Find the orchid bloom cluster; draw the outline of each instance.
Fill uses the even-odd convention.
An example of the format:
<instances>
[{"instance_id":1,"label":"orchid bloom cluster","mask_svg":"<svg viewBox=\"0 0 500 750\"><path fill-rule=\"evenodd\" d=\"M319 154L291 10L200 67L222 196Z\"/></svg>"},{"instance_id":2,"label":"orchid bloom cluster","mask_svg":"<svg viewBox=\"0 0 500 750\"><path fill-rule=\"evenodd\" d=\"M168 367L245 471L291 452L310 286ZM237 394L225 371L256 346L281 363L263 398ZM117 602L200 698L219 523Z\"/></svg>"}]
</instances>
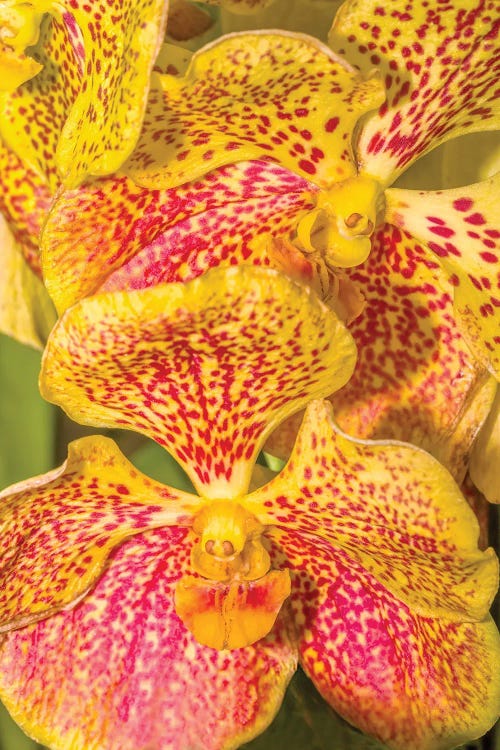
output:
<instances>
[{"instance_id":1,"label":"orchid bloom cluster","mask_svg":"<svg viewBox=\"0 0 500 750\"><path fill-rule=\"evenodd\" d=\"M443 750L483 735L497 721L500 706L500 635L488 612L499 583L495 551L479 541L480 525L467 500L472 480L490 501L498 502L500 331L500 223L494 169L472 185L417 191L393 185L417 160L451 139L498 128L498 8L492 0L408 1L348 0L337 10L326 43L299 31L258 29L259 11L271 16L279 3L231 0L220 13L180 0L111 0L101 3L2 0L0 7L2 81L0 131L3 279L0 283L0 327L7 333L44 349L40 386L43 397L86 426L132 430L156 441L180 463L194 486L193 494L161 484L138 471L106 435L88 436L71 443L64 466L5 489L0 495L0 697L24 731L54 750L230 750L254 738L272 722L298 663L330 705L356 727L396 750ZM258 27L215 38L193 54L178 42L192 46L231 10ZM287 461L280 473L261 479L255 463L263 449ZM305 12L324 14L328 0L309 0Z\"/></svg>"}]
</instances>

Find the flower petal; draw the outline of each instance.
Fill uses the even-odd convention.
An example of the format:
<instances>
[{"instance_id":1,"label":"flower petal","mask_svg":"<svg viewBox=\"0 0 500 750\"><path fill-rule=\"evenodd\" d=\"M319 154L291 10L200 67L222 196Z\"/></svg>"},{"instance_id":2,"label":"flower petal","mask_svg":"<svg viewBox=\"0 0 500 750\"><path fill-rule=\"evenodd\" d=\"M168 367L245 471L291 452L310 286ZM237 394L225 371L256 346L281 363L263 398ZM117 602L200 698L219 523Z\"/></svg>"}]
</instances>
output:
<instances>
[{"instance_id":1,"label":"flower petal","mask_svg":"<svg viewBox=\"0 0 500 750\"><path fill-rule=\"evenodd\" d=\"M61 467L46 474L14 485L0 493L1 584L0 589L0 633L48 616L86 593L100 575L111 549L129 536L149 528L173 523L186 524L190 519L191 508L199 506L199 499L159 484L141 474L129 463L110 439L96 436L78 440L70 445L67 462Z\"/></svg>"},{"instance_id":2,"label":"flower petal","mask_svg":"<svg viewBox=\"0 0 500 750\"><path fill-rule=\"evenodd\" d=\"M45 282L60 312L82 297L95 292L108 280L103 289L112 291L142 288L160 283L187 280L221 263L256 262L262 258L262 249L256 247L260 235L291 230L300 212L313 206L308 191L310 183L271 163L259 162L244 162L219 169L200 180L175 189L154 191L139 187L124 176L88 181L77 190L63 192L52 208L42 235L42 256Z\"/></svg>"},{"instance_id":3,"label":"flower petal","mask_svg":"<svg viewBox=\"0 0 500 750\"><path fill-rule=\"evenodd\" d=\"M360 117L381 103L383 94L379 79L363 80L359 73L313 38L287 33L256 32L227 36L195 53L184 78L163 76L164 100L158 111L148 108L140 141L132 156L122 169L138 184L156 189L170 188L198 178L220 166L245 160L266 158L323 187L356 175L350 142L353 130Z\"/></svg>"},{"instance_id":4,"label":"flower petal","mask_svg":"<svg viewBox=\"0 0 500 750\"><path fill-rule=\"evenodd\" d=\"M139 135L153 63L163 37L168 3L163 0L113 0L104 7L97 3L88 3L84 0L72 0L61 7L54 2L54 17L44 25L38 47L43 70L33 79L4 99L5 105L0 130L8 145L34 168L41 166L43 172L54 173L53 153L61 177L68 187L75 187L89 174L107 174L115 171L129 155ZM40 149L40 142L47 147Z\"/></svg>"},{"instance_id":5,"label":"flower petal","mask_svg":"<svg viewBox=\"0 0 500 750\"><path fill-rule=\"evenodd\" d=\"M42 349L50 330L55 321L54 310L43 284L29 268L3 217L0 215L0 267L2 271L0 275L0 332L16 339L21 342Z\"/></svg>"},{"instance_id":6,"label":"flower petal","mask_svg":"<svg viewBox=\"0 0 500 750\"><path fill-rule=\"evenodd\" d=\"M328 401L316 401L309 405L289 463L270 484L258 490L246 499L244 506L265 524L273 524L327 540L333 546L344 550L392 593L419 614L427 616L444 616L454 620L480 620L486 615L498 585L498 562L492 549L481 552L477 546L479 530L477 520L448 472L428 454L408 444L385 441L360 441L343 434L332 420L332 408Z\"/></svg>"},{"instance_id":7,"label":"flower petal","mask_svg":"<svg viewBox=\"0 0 500 750\"><path fill-rule=\"evenodd\" d=\"M375 66L381 71L388 97L377 114L365 121L356 148L362 171L389 184L417 158L446 140L469 132L499 129L500 107L496 85L498 78L498 12L493 0L456 0L452 3L430 4L396 1L385 7L377 0L350 0L343 5L336 18L329 37L330 46L365 71Z\"/></svg>"},{"instance_id":8,"label":"flower petal","mask_svg":"<svg viewBox=\"0 0 500 750\"><path fill-rule=\"evenodd\" d=\"M454 289L454 302L455 314L470 347L481 362L500 380L500 226L497 195L500 184L500 172L492 178L470 186L437 192L413 191L392 189L387 191L387 219L407 231L431 250L445 270Z\"/></svg>"},{"instance_id":9,"label":"flower petal","mask_svg":"<svg viewBox=\"0 0 500 750\"><path fill-rule=\"evenodd\" d=\"M371 254L363 265L348 271L350 279L362 290L365 300L364 312L348 326L358 347L358 360L352 379L332 398L336 420L342 429L357 438L392 439L413 443L431 453L461 482L466 472L473 440L486 417L494 397L494 380L472 354L454 319L452 297L445 272L424 248L404 232L386 224L375 237ZM293 424L281 425L265 449L284 457L289 455L300 423L298 418L292 417Z\"/></svg>"},{"instance_id":10,"label":"flower petal","mask_svg":"<svg viewBox=\"0 0 500 750\"><path fill-rule=\"evenodd\" d=\"M498 467L500 463L500 387L497 386L496 396L490 412L475 442L471 456L470 469L470 475L474 483L490 502L500 503L500 490L498 472Z\"/></svg>"},{"instance_id":11,"label":"flower petal","mask_svg":"<svg viewBox=\"0 0 500 750\"><path fill-rule=\"evenodd\" d=\"M329 393L344 384L352 373L356 355L352 339L343 325L311 292L272 270L241 266L228 269L214 269L187 284L171 284L130 293L105 294L86 299L66 312L49 340L42 369L41 388L44 397L61 406L79 422L133 429L150 436L174 455L204 497L228 499L245 492L258 451L267 434L282 418L297 410L317 394Z\"/></svg>"},{"instance_id":12,"label":"flower petal","mask_svg":"<svg viewBox=\"0 0 500 750\"><path fill-rule=\"evenodd\" d=\"M489 617L477 624L423 616L394 597L379 581L347 554L314 537L285 531L272 533L284 550L293 571L292 604L297 622L301 623L301 664L323 696L341 715L364 731L376 737L393 750L443 750L465 743L484 734L497 719L500 702L500 638L495 625Z\"/></svg>"},{"instance_id":13,"label":"flower petal","mask_svg":"<svg viewBox=\"0 0 500 750\"><path fill-rule=\"evenodd\" d=\"M0 696L14 717L32 737L56 750L72 746L95 750L162 750L166 748L202 748L206 750L231 750L264 730L279 708L285 688L296 667L296 650L283 624L278 622L272 634L256 645L228 653L200 646L174 613L174 586L188 565L189 545L185 544L186 529L161 529L137 536L120 546L113 554L110 565L91 593L73 609L62 611L44 621L8 634L0 649Z\"/></svg>"}]
</instances>

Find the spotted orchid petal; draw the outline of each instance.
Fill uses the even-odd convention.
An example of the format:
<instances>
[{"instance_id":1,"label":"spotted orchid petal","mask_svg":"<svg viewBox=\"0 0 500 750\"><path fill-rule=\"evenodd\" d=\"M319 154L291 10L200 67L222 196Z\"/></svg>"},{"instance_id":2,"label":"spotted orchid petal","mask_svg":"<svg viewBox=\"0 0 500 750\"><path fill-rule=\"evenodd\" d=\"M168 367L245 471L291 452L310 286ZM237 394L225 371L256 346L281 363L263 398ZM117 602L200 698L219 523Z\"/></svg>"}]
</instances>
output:
<instances>
[{"instance_id":1,"label":"spotted orchid petal","mask_svg":"<svg viewBox=\"0 0 500 750\"><path fill-rule=\"evenodd\" d=\"M186 284L170 284L130 293L105 294L84 300L67 311L49 338L42 370L41 389L45 398L62 406L75 421L102 426L127 428L144 433L168 449L183 466L201 495L211 498L235 497L247 490L255 458L266 436L283 418L305 405L314 395L324 395L342 386L351 376L356 356L351 336L341 322L310 291L273 270L244 266L232 268L217 268Z\"/></svg>"},{"instance_id":2,"label":"spotted orchid petal","mask_svg":"<svg viewBox=\"0 0 500 750\"><path fill-rule=\"evenodd\" d=\"M332 398L336 419L343 430L359 438L400 440L413 443L429 452L445 465L460 484L465 474L473 441L486 417L494 397L495 383L484 366L477 362L454 319L452 299L445 272L417 241L401 230L387 224L374 236L372 253L364 264L348 271L349 277L363 292L366 302L362 314L348 326L358 347L358 360L352 379ZM284 458L289 455L300 424L300 417L295 416L280 426L265 449Z\"/></svg>"},{"instance_id":3,"label":"spotted orchid petal","mask_svg":"<svg viewBox=\"0 0 500 750\"><path fill-rule=\"evenodd\" d=\"M144 476L129 463L110 439L102 437L89 437L70 444L67 462L58 469L10 487L0 493L0 538L1 542L0 591L0 632L20 627L52 614L86 594L101 573L111 549L128 537L150 528L167 524L188 525L194 507L199 507L199 498L160 485Z\"/></svg>"},{"instance_id":4,"label":"spotted orchid petal","mask_svg":"<svg viewBox=\"0 0 500 750\"><path fill-rule=\"evenodd\" d=\"M500 379L500 220L497 197L500 184L500 172L492 178L470 186L436 192L412 191L393 189L387 191L387 216L389 221L404 229L425 245L437 258L447 273L454 291L454 302L455 314L469 345L479 360L489 368L496 378Z\"/></svg>"},{"instance_id":5,"label":"spotted orchid petal","mask_svg":"<svg viewBox=\"0 0 500 750\"><path fill-rule=\"evenodd\" d=\"M0 648L0 696L17 722L33 737L56 750L68 748L71 744L91 750L129 750L133 748L202 747L207 750L231 750L263 731L277 711L297 660L296 650L283 622L278 621L272 633L254 646L228 653L200 646L174 613L174 587L190 563L186 529L157 529L132 538L115 550L102 577L82 602L41 622L7 634Z\"/></svg>"},{"instance_id":6,"label":"spotted orchid petal","mask_svg":"<svg viewBox=\"0 0 500 750\"><path fill-rule=\"evenodd\" d=\"M343 551L399 599L420 615L434 617L443 616L452 620L480 620L486 616L498 584L498 562L492 548L482 552L477 547L478 523L450 474L429 454L409 444L386 441L363 441L352 438L341 432L332 419L332 408L328 401L314 401L308 408L292 454L287 465L273 481L247 498L246 507L263 523L274 524L301 534L314 535Z\"/></svg>"},{"instance_id":7,"label":"spotted orchid petal","mask_svg":"<svg viewBox=\"0 0 500 750\"><path fill-rule=\"evenodd\" d=\"M151 70L163 36L168 3L163 0L128 0L108 3L105 8L100 4L74 0L62 3L36 1L33 5L34 10L41 6L51 14L42 20L35 56L42 66L40 73L13 92L2 95L3 112L0 121L0 132L7 145L29 166L57 183L56 170L68 187L75 187L87 174L107 174L115 171L129 155L138 137L146 104Z\"/></svg>"},{"instance_id":8,"label":"spotted orchid petal","mask_svg":"<svg viewBox=\"0 0 500 750\"><path fill-rule=\"evenodd\" d=\"M385 6L377 0L349 0L340 8L329 36L330 45L363 71L376 67L381 73L387 93L387 99L378 112L364 122L356 148L361 170L387 184L391 182L416 159L450 138L476 131L499 129L500 107L497 89L499 44L498 9L494 0L457 0L439 5L397 1Z\"/></svg>"},{"instance_id":9,"label":"spotted orchid petal","mask_svg":"<svg viewBox=\"0 0 500 750\"><path fill-rule=\"evenodd\" d=\"M230 35L204 48L194 55L185 77L163 76L164 100L159 110L148 109L138 146L122 169L138 184L155 189L170 188L198 178L220 166L245 160L269 159L322 187L355 176L356 170L349 142L358 119L383 101L381 84L377 77L367 80L315 39L289 33L255 33Z\"/></svg>"},{"instance_id":10,"label":"spotted orchid petal","mask_svg":"<svg viewBox=\"0 0 500 750\"><path fill-rule=\"evenodd\" d=\"M0 216L0 266L2 270L0 277L0 332L12 337L21 342L39 348L43 348L50 329L56 320L52 304L42 283L27 265L21 253L20 249L2 216Z\"/></svg>"},{"instance_id":11,"label":"spotted orchid petal","mask_svg":"<svg viewBox=\"0 0 500 750\"><path fill-rule=\"evenodd\" d=\"M43 223L49 210L52 197L48 182L39 174L30 168L13 152L0 142L0 169L3 178L0 182L0 212L5 219L18 246L18 250L35 275L42 277L39 253L39 241Z\"/></svg>"},{"instance_id":12,"label":"spotted orchid petal","mask_svg":"<svg viewBox=\"0 0 500 750\"><path fill-rule=\"evenodd\" d=\"M470 469L470 474L474 483L490 502L500 503L500 488L498 478L498 468L500 460L500 387L497 387L495 399L489 414L475 442L471 456Z\"/></svg>"},{"instance_id":13,"label":"spotted orchid petal","mask_svg":"<svg viewBox=\"0 0 500 750\"><path fill-rule=\"evenodd\" d=\"M64 192L55 202L44 229L41 247L45 283L58 309L62 311L81 298L98 290L114 291L143 288L167 282L186 281L219 264L264 263L264 246L258 241L273 233L286 233L292 230L300 213L312 207L309 182L274 164L260 161L240 163L221 168L200 179L175 189L154 191L137 186L128 177L118 176L88 181L77 190ZM95 222L96 210L101 220Z\"/></svg>"},{"instance_id":14,"label":"spotted orchid petal","mask_svg":"<svg viewBox=\"0 0 500 750\"><path fill-rule=\"evenodd\" d=\"M325 699L346 719L394 750L440 750L461 745L484 734L497 719L500 703L498 673L500 666L500 637L492 619L471 623L421 615L411 606L403 603L373 575L346 552L309 533L301 534L291 530L274 530L273 536L284 552L293 573L292 605L296 622L300 623L300 661L304 669Z\"/></svg>"}]
</instances>

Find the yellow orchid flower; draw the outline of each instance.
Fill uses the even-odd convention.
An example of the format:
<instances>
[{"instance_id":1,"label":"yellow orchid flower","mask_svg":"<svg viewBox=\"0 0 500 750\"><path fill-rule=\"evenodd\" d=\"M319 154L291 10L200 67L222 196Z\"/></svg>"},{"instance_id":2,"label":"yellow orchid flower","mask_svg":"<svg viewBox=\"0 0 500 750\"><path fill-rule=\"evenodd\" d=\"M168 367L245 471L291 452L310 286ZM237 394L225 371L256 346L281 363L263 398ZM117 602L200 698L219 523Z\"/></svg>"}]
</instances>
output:
<instances>
[{"instance_id":1,"label":"yellow orchid flower","mask_svg":"<svg viewBox=\"0 0 500 750\"><path fill-rule=\"evenodd\" d=\"M492 404L496 385L490 374L495 350L483 351L498 321L491 276L497 273L492 245L498 230L489 180L467 188L435 194L385 188L407 166L446 138L497 123L486 85L469 92L468 61L475 59L481 79L492 74L479 52L494 44L486 16L479 11L463 15L460 2L428 20L432 31L425 36L426 59L433 59L433 83L449 75L450 98L440 103L439 122L449 111L451 128L427 129L404 150L392 153L409 108L432 117L430 98L417 99L425 69L407 69L406 39L421 27L418 12L400 20L402 3L393 3L384 23L402 26L392 42L377 52L376 35L367 47L372 53L363 73L316 40L295 34L272 32L230 35L195 54L184 76L161 76L164 92L153 91L138 146L117 176L89 180L77 190L64 191L50 212L42 239L42 264L47 285L60 313L83 296L99 291L146 287L167 281L186 281L216 265L243 263L273 266L315 288L349 324L360 349L357 372L334 401L340 426L359 437L403 439L420 445L441 460L459 481L463 479L471 445ZM343 28L370 16L372 3L345 3L331 33L336 47L344 47ZM450 72L442 44L456 31L465 35L463 54L468 62ZM288 456L300 417L273 437L269 450ZM456 210L470 199L482 207L485 224L468 229L471 212ZM447 251L444 231L467 243L469 260ZM395 83L402 65L413 83L400 90ZM485 280L478 282L477 268L486 262L480 253L489 257ZM96 226L78 220L97 211L100 218ZM441 214L436 217L426 207L434 198ZM477 311L486 308L494 313L478 322ZM386 129L391 134L379 149L379 133ZM358 51L353 59L359 65L366 55ZM457 285L464 272L475 278ZM456 113L468 111L466 121ZM367 67L381 71L372 76Z\"/></svg>"},{"instance_id":2,"label":"yellow orchid flower","mask_svg":"<svg viewBox=\"0 0 500 750\"><path fill-rule=\"evenodd\" d=\"M497 586L497 560L492 550L477 549L478 523L449 473L431 455L402 442L353 440L338 429L329 402L315 400L309 406L290 461L278 476L249 494L250 474L258 451L273 425L311 400L341 387L352 373L356 350L348 330L314 293L273 270L243 267L214 269L187 284L169 284L139 291L105 293L82 300L63 315L50 336L41 373L42 392L84 423L125 427L147 434L166 447L186 469L199 495L177 491L148 478L132 466L108 437L87 437L73 443L63 467L6 489L1 495L0 696L16 719L32 737L58 750L71 744L91 750L131 750L138 747L218 750L236 748L262 731L274 717L298 660L328 702L350 721L396 750L446 748L483 734L499 715L500 637L487 611Z\"/></svg>"}]
</instances>

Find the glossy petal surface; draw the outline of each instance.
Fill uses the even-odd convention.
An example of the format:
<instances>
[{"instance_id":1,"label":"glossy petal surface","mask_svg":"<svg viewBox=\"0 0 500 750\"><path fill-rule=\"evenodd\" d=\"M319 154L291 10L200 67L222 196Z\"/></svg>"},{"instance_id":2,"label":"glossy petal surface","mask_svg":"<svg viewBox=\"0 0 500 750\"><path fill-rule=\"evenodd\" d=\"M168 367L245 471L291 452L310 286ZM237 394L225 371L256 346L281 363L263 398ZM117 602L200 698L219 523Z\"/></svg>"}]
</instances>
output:
<instances>
[{"instance_id":1,"label":"glossy petal surface","mask_svg":"<svg viewBox=\"0 0 500 750\"><path fill-rule=\"evenodd\" d=\"M498 81L500 59L498 8L495 0L456 0L452 3L393 2L388 5L376 0L349 0L341 8L328 38L333 49L344 54L349 61L366 71L376 66L381 72L388 98L378 112L365 122L356 148L361 170L389 184L417 158L446 140L469 132L498 129L500 116Z\"/></svg>"},{"instance_id":2,"label":"glossy petal surface","mask_svg":"<svg viewBox=\"0 0 500 750\"><path fill-rule=\"evenodd\" d=\"M0 266L2 270L0 274L0 332L12 337L19 341L33 346L37 348L43 348L46 338L55 320L55 315L51 302L41 281L29 268L3 217L0 215Z\"/></svg>"},{"instance_id":3,"label":"glossy petal surface","mask_svg":"<svg viewBox=\"0 0 500 750\"><path fill-rule=\"evenodd\" d=\"M487 415L494 395L494 387L485 367L474 358L454 318L452 297L446 274L428 251L405 232L386 224L374 238L372 252L364 264L347 272L365 296L365 306L361 314L348 326L358 346L358 360L352 379L332 398L336 419L343 430L357 438L394 439L410 442L432 453L461 483L466 470L473 440ZM298 418L292 417L289 424L282 425L271 439L267 449L285 457L289 455L300 423Z\"/></svg>"},{"instance_id":4,"label":"glossy petal surface","mask_svg":"<svg viewBox=\"0 0 500 750\"><path fill-rule=\"evenodd\" d=\"M188 280L219 264L258 263L263 261L263 249L258 240L271 233L288 232L295 226L299 212L313 207L310 183L273 164L261 162L244 162L219 169L198 180L174 189L154 191L137 186L128 177L118 176L88 181L77 190L64 192L56 201L50 213L42 238L42 256L45 282L60 312L101 287L109 291L143 288L161 283Z\"/></svg>"},{"instance_id":5,"label":"glossy petal surface","mask_svg":"<svg viewBox=\"0 0 500 750\"><path fill-rule=\"evenodd\" d=\"M490 502L500 503L500 491L499 472L498 468L500 464L500 387L497 386L496 396L490 412L474 445L471 457L470 474L473 481Z\"/></svg>"},{"instance_id":6,"label":"glossy petal surface","mask_svg":"<svg viewBox=\"0 0 500 750\"><path fill-rule=\"evenodd\" d=\"M125 172L141 185L158 189L177 186L189 180L193 180L222 165L252 159L270 159L320 186L326 186L355 175L350 140L355 124L361 116L380 104L383 99L382 87L377 78L366 81L346 63L314 39L298 35L264 32L228 36L196 53L184 78L163 77L164 101L159 110L149 109L139 143L132 157L124 166Z\"/></svg>"},{"instance_id":7,"label":"glossy petal surface","mask_svg":"<svg viewBox=\"0 0 500 750\"><path fill-rule=\"evenodd\" d=\"M60 174L68 186L75 186L88 174L104 174L114 172L128 156L138 137L147 96L150 73L163 36L167 5L163 0L128 0L103 4L72 0L61 7L54 3L54 16L46 19L38 46L42 72L11 95L4 97L6 107L0 129L9 146L33 167L40 166L45 174L54 170L53 154ZM40 143L46 144L47 149L40 149Z\"/></svg>"},{"instance_id":8,"label":"glossy petal surface","mask_svg":"<svg viewBox=\"0 0 500 750\"><path fill-rule=\"evenodd\" d=\"M301 631L300 643L301 663L325 699L349 721L395 750L445 750L481 736L491 727L498 715L500 700L498 673L500 666L500 639L495 625L489 617L478 623L453 622L444 618L424 617L405 605L348 554L332 547L315 536L284 531L275 533L276 540L284 550L293 571L292 607Z\"/></svg>"},{"instance_id":9,"label":"glossy petal surface","mask_svg":"<svg viewBox=\"0 0 500 750\"><path fill-rule=\"evenodd\" d=\"M112 441L102 437L91 437L76 441L70 445L67 462L59 469L7 488L0 495L1 582L0 589L0 632L21 626L51 614L86 593L99 576L112 548L129 536L156 526L174 523L187 523L191 506L199 504L198 498L160 485L141 474L126 460Z\"/></svg>"},{"instance_id":10,"label":"glossy petal surface","mask_svg":"<svg viewBox=\"0 0 500 750\"><path fill-rule=\"evenodd\" d=\"M456 316L468 342L477 357L500 379L500 215L498 208L498 193L500 186L500 173L494 177L476 184L451 190L434 192L421 192L391 189L387 193L387 212L388 220L409 232L432 251L444 268L454 289L454 304Z\"/></svg>"},{"instance_id":11,"label":"glossy petal surface","mask_svg":"<svg viewBox=\"0 0 500 750\"><path fill-rule=\"evenodd\" d=\"M247 498L244 505L264 523L273 523L289 530L315 535L326 540L335 548L339 548L418 614L436 616L441 615L457 621L481 619L486 615L497 587L498 562L492 549L482 552L477 548L478 523L449 473L428 454L408 444L384 441L359 441L342 434L333 421L331 405L325 401L315 401L309 406L293 452L287 465L273 481Z\"/></svg>"},{"instance_id":12,"label":"glossy petal surface","mask_svg":"<svg viewBox=\"0 0 500 750\"><path fill-rule=\"evenodd\" d=\"M272 270L241 266L229 269L215 269L187 284L165 285L137 292L101 295L84 300L66 312L54 331L47 348L41 379L42 394L49 400L62 406L73 418L84 423L128 428L148 435L168 449L183 466L202 496L227 499L246 491L257 453L264 439L277 423L316 395L324 395L342 386L350 378L356 357L354 343L344 326L311 292Z\"/></svg>"},{"instance_id":13,"label":"glossy petal surface","mask_svg":"<svg viewBox=\"0 0 500 750\"><path fill-rule=\"evenodd\" d=\"M296 665L296 651L283 626L278 624L271 635L256 645L233 652L220 652L198 645L173 612L174 585L189 564L185 529L161 529L134 537L114 552L108 569L90 594L76 607L7 635L0 650L0 695L17 721L32 735L55 750L66 750L69 746L94 750L166 750L233 750L263 730L274 716Z\"/></svg>"}]
</instances>

